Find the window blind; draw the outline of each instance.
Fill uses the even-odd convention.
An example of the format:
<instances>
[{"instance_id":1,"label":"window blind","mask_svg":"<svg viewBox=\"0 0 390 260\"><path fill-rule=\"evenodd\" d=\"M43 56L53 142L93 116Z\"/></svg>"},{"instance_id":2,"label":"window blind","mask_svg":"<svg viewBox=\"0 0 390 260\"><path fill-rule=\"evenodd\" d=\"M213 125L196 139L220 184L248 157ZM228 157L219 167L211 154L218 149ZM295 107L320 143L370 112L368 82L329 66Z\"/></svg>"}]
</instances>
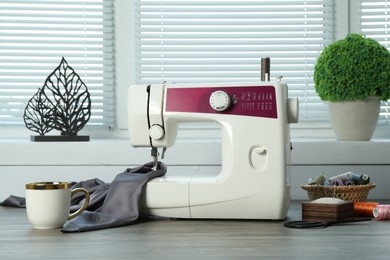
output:
<instances>
[{"instance_id":1,"label":"window blind","mask_svg":"<svg viewBox=\"0 0 390 260\"><path fill-rule=\"evenodd\" d=\"M333 16L333 0L275 0L271 1L257 0L242 1L228 0L204 0L190 1L168 0L155 1L149 0L136 0L136 55L137 83L142 84L159 83L163 81L179 83L200 82L255 82L260 80L260 62L262 57L271 57L271 81L281 75L289 87L289 96L300 98L300 121L328 121L327 107L320 99L314 90L313 75L314 65L324 46L334 41Z\"/></svg>"},{"instance_id":2,"label":"window blind","mask_svg":"<svg viewBox=\"0 0 390 260\"><path fill-rule=\"evenodd\" d=\"M114 125L114 93L113 89L115 77L114 60L114 35L113 0L86 0L82 1L74 0L0 0L0 124L7 125L23 124L23 113L29 99L43 86L47 76L60 64L62 56L79 75L86 85L91 95L91 118L87 125Z\"/></svg>"},{"instance_id":3,"label":"window blind","mask_svg":"<svg viewBox=\"0 0 390 260\"><path fill-rule=\"evenodd\" d=\"M385 1L361 0L360 5L360 13L361 29L362 33L371 38L375 39L389 50L390 50L390 1ZM390 100L386 102L382 102L381 107L380 113L379 124L390 124Z\"/></svg>"}]
</instances>

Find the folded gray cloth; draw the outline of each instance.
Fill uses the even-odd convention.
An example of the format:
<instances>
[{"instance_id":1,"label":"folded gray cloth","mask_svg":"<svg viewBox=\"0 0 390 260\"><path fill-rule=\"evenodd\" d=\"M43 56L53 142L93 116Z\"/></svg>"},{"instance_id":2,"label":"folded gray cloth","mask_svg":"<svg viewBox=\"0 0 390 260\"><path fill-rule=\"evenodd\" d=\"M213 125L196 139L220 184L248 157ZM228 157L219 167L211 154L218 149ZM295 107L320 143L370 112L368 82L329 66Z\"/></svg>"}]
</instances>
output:
<instances>
[{"instance_id":1,"label":"folded gray cloth","mask_svg":"<svg viewBox=\"0 0 390 260\"><path fill-rule=\"evenodd\" d=\"M106 183L98 179L93 179L72 184L72 189L80 187L87 189L90 194L90 201L89 205L85 211L75 218L66 222L61 230L63 233L89 231L107 228L117 227L132 224L139 218L139 199L144 185L151 179L157 177L162 176L166 173L167 169L166 165L160 162L158 164L157 170L152 169L154 163L150 162L142 166L132 169L128 169L116 176L112 183ZM0 204L0 206L7 206L25 208L25 198L11 195ZM71 202L71 212L75 211L83 205L84 195L82 193L73 195Z\"/></svg>"},{"instance_id":2,"label":"folded gray cloth","mask_svg":"<svg viewBox=\"0 0 390 260\"><path fill-rule=\"evenodd\" d=\"M127 169L125 172L118 174L110 185L101 207L100 207L94 211L85 211L75 218L66 222L61 230L63 232L81 232L122 226L131 224L139 218L139 200L143 187L150 179L164 175L167 169L164 163L159 162L157 170L152 170L153 164L152 162L133 169Z\"/></svg>"},{"instance_id":3,"label":"folded gray cloth","mask_svg":"<svg viewBox=\"0 0 390 260\"><path fill-rule=\"evenodd\" d=\"M110 183L106 183L99 179L95 178L96 179L92 179L76 183L72 185L71 189L79 188L83 188L88 191L90 195L90 199L89 204L86 210L90 211L94 211L101 207L107 194L110 187ZM85 195L80 192L72 196L71 202L71 206L70 211L75 212L84 205Z\"/></svg>"},{"instance_id":4,"label":"folded gray cloth","mask_svg":"<svg viewBox=\"0 0 390 260\"><path fill-rule=\"evenodd\" d=\"M26 208L25 199L26 198L12 195L10 196L2 202L1 201L0 206L4 206L15 207Z\"/></svg>"}]
</instances>

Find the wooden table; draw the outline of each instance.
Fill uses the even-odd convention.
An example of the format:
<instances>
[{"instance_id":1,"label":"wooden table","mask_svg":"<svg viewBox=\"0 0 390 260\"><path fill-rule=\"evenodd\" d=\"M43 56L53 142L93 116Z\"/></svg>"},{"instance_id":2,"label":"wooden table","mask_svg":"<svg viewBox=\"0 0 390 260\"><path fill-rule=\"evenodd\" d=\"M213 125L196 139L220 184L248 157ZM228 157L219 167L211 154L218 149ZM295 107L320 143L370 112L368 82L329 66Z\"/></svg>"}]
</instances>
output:
<instances>
[{"instance_id":1,"label":"wooden table","mask_svg":"<svg viewBox=\"0 0 390 260\"><path fill-rule=\"evenodd\" d=\"M352 223L320 229L290 229L283 226L284 221L213 220L175 220L158 218L131 226L81 233L64 234L57 230L35 230L28 222L25 209L0 207L0 259L242 259L371 259L390 259L390 221L376 221ZM288 220L301 220L301 205L299 201L291 204Z\"/></svg>"}]
</instances>

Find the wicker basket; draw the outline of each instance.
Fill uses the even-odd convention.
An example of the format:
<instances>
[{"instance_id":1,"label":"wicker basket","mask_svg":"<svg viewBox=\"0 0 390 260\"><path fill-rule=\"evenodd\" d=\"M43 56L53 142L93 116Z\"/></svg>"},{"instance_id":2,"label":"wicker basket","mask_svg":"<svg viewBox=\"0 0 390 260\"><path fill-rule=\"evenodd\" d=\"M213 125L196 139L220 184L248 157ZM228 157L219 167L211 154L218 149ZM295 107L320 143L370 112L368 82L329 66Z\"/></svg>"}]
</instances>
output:
<instances>
[{"instance_id":1,"label":"wicker basket","mask_svg":"<svg viewBox=\"0 0 390 260\"><path fill-rule=\"evenodd\" d=\"M368 194L371 189L375 188L376 184L370 183L366 185L337 186L329 186L307 185L303 185L302 188L308 192L308 196L310 200L313 200L325 197L329 197L338 198L346 201L355 202L361 202L366 201Z\"/></svg>"}]
</instances>

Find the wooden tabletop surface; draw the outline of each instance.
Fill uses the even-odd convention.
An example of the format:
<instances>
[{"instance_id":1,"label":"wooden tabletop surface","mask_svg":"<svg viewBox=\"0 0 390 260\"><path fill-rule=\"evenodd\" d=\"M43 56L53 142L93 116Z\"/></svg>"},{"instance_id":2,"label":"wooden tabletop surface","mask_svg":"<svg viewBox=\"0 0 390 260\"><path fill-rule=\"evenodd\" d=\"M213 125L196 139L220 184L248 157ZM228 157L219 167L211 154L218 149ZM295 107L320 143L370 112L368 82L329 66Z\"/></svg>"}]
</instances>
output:
<instances>
[{"instance_id":1,"label":"wooden tabletop surface","mask_svg":"<svg viewBox=\"0 0 390 260\"><path fill-rule=\"evenodd\" d=\"M28 221L25 209L5 207L0 207L0 259L241 259L350 259L390 259L390 221L375 221L353 223L314 229L291 229L283 226L284 221L224 220L190 220L157 218L129 226L81 233L64 234L59 230L35 230ZM301 202L293 202L290 208L287 220L301 220Z\"/></svg>"}]
</instances>

